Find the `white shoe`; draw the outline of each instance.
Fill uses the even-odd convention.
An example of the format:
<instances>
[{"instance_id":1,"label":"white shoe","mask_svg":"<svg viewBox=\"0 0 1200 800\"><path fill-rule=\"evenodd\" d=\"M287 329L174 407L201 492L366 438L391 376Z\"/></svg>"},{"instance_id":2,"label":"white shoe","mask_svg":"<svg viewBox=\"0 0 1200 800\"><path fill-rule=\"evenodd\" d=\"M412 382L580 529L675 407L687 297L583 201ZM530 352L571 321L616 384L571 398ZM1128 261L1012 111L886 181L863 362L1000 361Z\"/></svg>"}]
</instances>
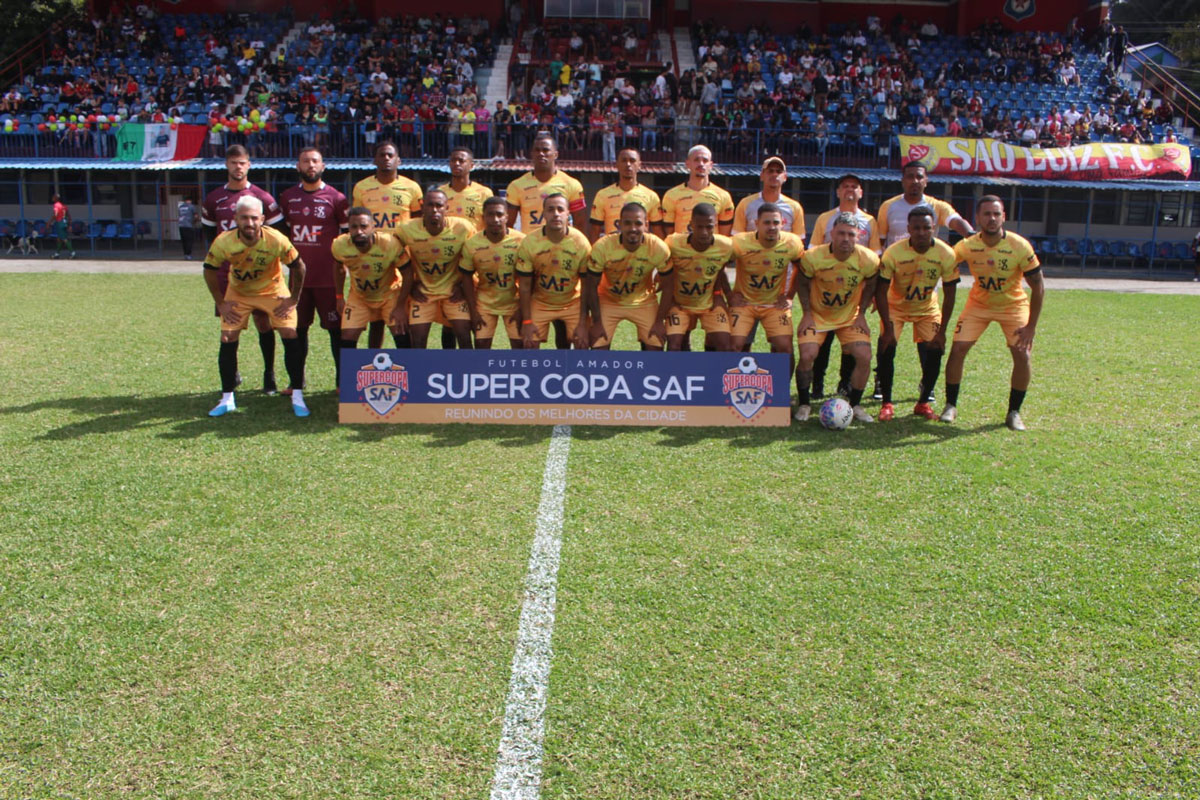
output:
<instances>
[{"instance_id":1,"label":"white shoe","mask_svg":"<svg viewBox=\"0 0 1200 800\"><path fill-rule=\"evenodd\" d=\"M874 423L874 418L860 405L856 405L852 408L853 418L856 421L864 423Z\"/></svg>"},{"instance_id":2,"label":"white shoe","mask_svg":"<svg viewBox=\"0 0 1200 800\"><path fill-rule=\"evenodd\" d=\"M1007 413L1005 424L1010 430L1017 431L1025 431L1026 427L1017 411L1011 411Z\"/></svg>"},{"instance_id":3,"label":"white shoe","mask_svg":"<svg viewBox=\"0 0 1200 800\"><path fill-rule=\"evenodd\" d=\"M956 421L957 415L957 410L955 405L946 405L942 413L939 418L943 423L952 423Z\"/></svg>"},{"instance_id":4,"label":"white shoe","mask_svg":"<svg viewBox=\"0 0 1200 800\"><path fill-rule=\"evenodd\" d=\"M803 404L798 406L793 418L798 422L807 422L811 415L811 405Z\"/></svg>"}]
</instances>

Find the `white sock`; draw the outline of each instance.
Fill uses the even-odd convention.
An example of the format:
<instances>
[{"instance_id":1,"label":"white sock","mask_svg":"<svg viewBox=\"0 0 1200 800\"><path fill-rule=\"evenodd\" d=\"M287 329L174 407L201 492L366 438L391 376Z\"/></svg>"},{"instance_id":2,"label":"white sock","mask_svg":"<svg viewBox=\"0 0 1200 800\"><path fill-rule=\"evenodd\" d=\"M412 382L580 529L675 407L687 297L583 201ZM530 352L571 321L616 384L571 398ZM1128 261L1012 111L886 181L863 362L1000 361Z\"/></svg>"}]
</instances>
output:
<instances>
[{"instance_id":1,"label":"white sock","mask_svg":"<svg viewBox=\"0 0 1200 800\"><path fill-rule=\"evenodd\" d=\"M297 389L293 389L292 396L292 402L294 406L298 406L305 407L305 404L303 398L302 390Z\"/></svg>"},{"instance_id":2,"label":"white sock","mask_svg":"<svg viewBox=\"0 0 1200 800\"><path fill-rule=\"evenodd\" d=\"M233 407L235 406L234 396L234 392L224 392L222 395L221 403L228 406Z\"/></svg>"}]
</instances>

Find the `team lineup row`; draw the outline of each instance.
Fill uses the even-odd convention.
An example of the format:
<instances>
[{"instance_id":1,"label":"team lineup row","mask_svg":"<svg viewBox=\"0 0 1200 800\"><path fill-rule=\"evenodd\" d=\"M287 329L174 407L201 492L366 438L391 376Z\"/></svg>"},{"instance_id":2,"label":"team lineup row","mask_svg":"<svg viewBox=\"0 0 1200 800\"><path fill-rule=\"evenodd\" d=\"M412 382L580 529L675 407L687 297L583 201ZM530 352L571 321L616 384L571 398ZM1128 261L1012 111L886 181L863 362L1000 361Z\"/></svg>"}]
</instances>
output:
<instances>
[{"instance_id":1,"label":"team lineup row","mask_svg":"<svg viewBox=\"0 0 1200 800\"><path fill-rule=\"evenodd\" d=\"M425 347L434 322L461 348L488 348L502 325L513 348L537 348L556 324L576 348L607 349L620 321L634 322L643 349L687 350L690 332L699 324L708 350L747 350L760 324L774 352L789 353L794 365L800 422L810 417L813 381L823 382L822 348L835 337L841 342L846 393L857 421L873 421L861 403L871 366L871 335L866 313L873 303L880 316L876 388L883 401L880 420L894 417L891 394L897 338L911 322L923 376L915 414L936 419L931 403L963 263L975 279L952 340L942 421L955 420L964 356L993 320L1004 332L1014 362L1007 425L1021 431L1020 407L1030 379L1030 355L1043 298L1040 265L1027 240L1004 230L1004 209L999 197L982 197L976 208L977 234L947 203L925 196L926 170L914 162L901 170L904 193L883 203L878 220L859 209L862 181L850 174L837 181L838 206L819 217L806 250L803 209L781 193L787 166L774 156L763 163L763 191L734 205L727 191L711 183L712 155L701 145L688 154L689 179L662 197L637 182L639 155L630 149L618 155L618 183L599 191L589 213L580 183L557 168L554 141L546 136L534 144L533 170L512 182L504 199L470 180L472 154L464 148L451 153L451 182L425 191L398 173L395 147L385 142L376 149L376 174L355 184L352 202L322 182L323 160L315 148L300 152L300 184L275 199L248 182L249 159L234 149L228 155L229 182L206 197L202 219L216 233L205 262L205 277L221 318L221 402L209 413L217 417L235 409L238 337L253 316L269 371L276 329L283 341L294 413L308 416L302 393L308 330L317 314L329 333L335 368L342 348L354 348L365 329L372 328L371 347L381 346L383 324L390 328L397 347ZM934 234L946 224L965 236L953 249ZM797 331L793 326L793 299L802 309Z\"/></svg>"}]
</instances>

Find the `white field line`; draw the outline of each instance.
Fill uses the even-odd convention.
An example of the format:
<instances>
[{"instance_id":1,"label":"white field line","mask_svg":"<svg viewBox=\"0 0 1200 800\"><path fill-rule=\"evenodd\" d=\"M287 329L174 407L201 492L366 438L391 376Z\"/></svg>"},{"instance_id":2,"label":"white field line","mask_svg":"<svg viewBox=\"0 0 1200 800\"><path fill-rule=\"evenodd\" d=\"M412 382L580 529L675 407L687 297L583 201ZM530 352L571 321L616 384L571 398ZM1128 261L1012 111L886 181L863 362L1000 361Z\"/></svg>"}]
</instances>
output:
<instances>
[{"instance_id":1,"label":"white field line","mask_svg":"<svg viewBox=\"0 0 1200 800\"><path fill-rule=\"evenodd\" d=\"M553 428L546 462L535 536L528 564L525 590L497 759L490 796L492 800L535 800L539 797L542 774L545 713L552 654L551 641L555 618L557 576L560 558L567 465L571 436L571 426L560 425Z\"/></svg>"}]
</instances>

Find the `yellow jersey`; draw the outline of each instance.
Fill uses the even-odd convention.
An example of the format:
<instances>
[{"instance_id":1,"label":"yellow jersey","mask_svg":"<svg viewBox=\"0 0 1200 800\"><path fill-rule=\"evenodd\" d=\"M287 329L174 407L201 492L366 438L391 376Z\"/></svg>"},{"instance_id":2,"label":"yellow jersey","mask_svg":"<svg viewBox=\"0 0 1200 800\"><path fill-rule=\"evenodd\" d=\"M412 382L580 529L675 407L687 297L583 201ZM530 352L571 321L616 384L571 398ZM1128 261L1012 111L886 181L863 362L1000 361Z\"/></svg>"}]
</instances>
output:
<instances>
[{"instance_id":1,"label":"yellow jersey","mask_svg":"<svg viewBox=\"0 0 1200 800\"><path fill-rule=\"evenodd\" d=\"M703 251L696 250L688 241L689 233L682 232L669 235L666 241L671 253L671 262L675 277L674 303L682 308L692 311L707 311L712 308L714 290L720 273L731 260L733 255L732 238L716 234L713 243Z\"/></svg>"},{"instance_id":2,"label":"yellow jersey","mask_svg":"<svg viewBox=\"0 0 1200 800\"><path fill-rule=\"evenodd\" d=\"M437 187L447 196L447 215L455 216L467 219L473 223L478 231L483 231L484 223L482 213L484 201L493 196L493 191L485 185L473 181L461 192L456 192L448 182Z\"/></svg>"},{"instance_id":3,"label":"yellow jersey","mask_svg":"<svg viewBox=\"0 0 1200 800\"><path fill-rule=\"evenodd\" d=\"M383 231L375 231L373 242L366 252L359 251L349 234L342 234L335 239L331 247L332 256L346 271L350 278L350 294L366 302L380 302L400 289L401 283L399 267L403 259L404 248L398 237Z\"/></svg>"},{"instance_id":4,"label":"yellow jersey","mask_svg":"<svg viewBox=\"0 0 1200 800\"><path fill-rule=\"evenodd\" d=\"M908 239L901 240L887 249L882 256L879 273L880 277L889 281L888 304L892 314L907 318L915 318L940 315L941 309L936 289L940 281L953 282L960 280L954 249L944 241L934 238L930 247L925 253L919 253L913 249Z\"/></svg>"},{"instance_id":5,"label":"yellow jersey","mask_svg":"<svg viewBox=\"0 0 1200 800\"><path fill-rule=\"evenodd\" d=\"M473 224L462 218L446 216L442 231L435 236L426 229L423 219L413 219L403 224L397 231L398 236L407 249L414 266L414 273L423 292L430 297L442 297L450 295L458 278L458 267L463 246L476 232Z\"/></svg>"},{"instance_id":6,"label":"yellow jersey","mask_svg":"<svg viewBox=\"0 0 1200 800\"><path fill-rule=\"evenodd\" d=\"M736 233L756 231L756 226L758 210L765 201L761 192L742 199L735 208L732 231ZM806 233L804 210L800 203L782 194L775 204L780 207L783 220L782 230L792 232L804 240Z\"/></svg>"},{"instance_id":7,"label":"yellow jersey","mask_svg":"<svg viewBox=\"0 0 1200 800\"><path fill-rule=\"evenodd\" d=\"M213 242L203 263L206 269L219 270L224 261L229 263L229 289L244 296L290 296L281 264L293 264L299 257L298 252L288 238L273 228L263 227L259 238L253 245L246 245L241 239L237 229L222 232Z\"/></svg>"},{"instance_id":8,"label":"yellow jersey","mask_svg":"<svg viewBox=\"0 0 1200 800\"><path fill-rule=\"evenodd\" d=\"M769 247L758 239L755 232L747 232L736 234L732 237L734 258L736 263L734 291L742 295L748 305L773 305L783 297L787 282L788 267L803 256L805 251L802 239L794 234L781 230L779 240Z\"/></svg>"},{"instance_id":9,"label":"yellow jersey","mask_svg":"<svg viewBox=\"0 0 1200 800\"><path fill-rule=\"evenodd\" d=\"M604 236L593 245L588 263L588 272L600 275L599 294L601 300L623 306L638 306L656 301L655 273L666 274L670 272L670 250L664 241L653 234L647 234L639 247L631 252L620 242L620 235L615 233Z\"/></svg>"},{"instance_id":10,"label":"yellow jersey","mask_svg":"<svg viewBox=\"0 0 1200 800\"><path fill-rule=\"evenodd\" d=\"M586 202L582 186L578 180L561 170L556 170L555 174L546 182L539 182L531 171L510 182L506 191L506 200L509 206L520 208L521 230L527 234L544 224L543 217L543 201L546 196L557 193L565 195L568 203L568 209L572 214L586 207Z\"/></svg>"},{"instance_id":11,"label":"yellow jersey","mask_svg":"<svg viewBox=\"0 0 1200 800\"><path fill-rule=\"evenodd\" d=\"M801 272L811 280L809 298L811 311L818 330L831 330L851 325L858 314L865 282L879 272L879 257L870 249L861 245L855 245L855 251L843 262L833 254L830 244L808 250L801 261Z\"/></svg>"},{"instance_id":12,"label":"yellow jersey","mask_svg":"<svg viewBox=\"0 0 1200 800\"><path fill-rule=\"evenodd\" d=\"M518 251L525 236L521 231L510 229L505 237L498 243L493 243L482 231L473 236L464 244L459 269L476 275L476 293L478 310L491 314L507 315L516 309L518 300L515 271Z\"/></svg>"},{"instance_id":13,"label":"yellow jersey","mask_svg":"<svg viewBox=\"0 0 1200 800\"><path fill-rule=\"evenodd\" d=\"M357 182L353 188L351 205L364 207L370 210L377 229L393 231L416 216L420 215L423 196L421 188L416 182L404 176L397 174L395 180L387 184L380 183L374 175Z\"/></svg>"},{"instance_id":14,"label":"yellow jersey","mask_svg":"<svg viewBox=\"0 0 1200 800\"><path fill-rule=\"evenodd\" d=\"M882 249L876 219L860 210L855 213L856 227L858 232L856 243L867 247L877 252ZM839 208L834 208L819 215L815 223L809 247L814 248L820 245L830 243L832 230L836 216L841 212Z\"/></svg>"},{"instance_id":15,"label":"yellow jersey","mask_svg":"<svg viewBox=\"0 0 1200 800\"><path fill-rule=\"evenodd\" d=\"M662 213L664 223L675 226L672 232L685 232L689 231L692 212L695 205L704 202L710 203L716 208L718 225L733 222L735 207L730 194L722 188L711 183L701 190L691 190L686 182L667 191L662 200Z\"/></svg>"},{"instance_id":16,"label":"yellow jersey","mask_svg":"<svg viewBox=\"0 0 1200 800\"><path fill-rule=\"evenodd\" d=\"M591 246L585 234L574 228L568 228L562 240L556 243L547 238L544 228L540 227L525 236L518 250L515 270L519 276L533 275L533 300L548 308L563 308L580 297L580 277L587 269Z\"/></svg>"},{"instance_id":17,"label":"yellow jersey","mask_svg":"<svg viewBox=\"0 0 1200 800\"><path fill-rule=\"evenodd\" d=\"M659 197L654 191L643 185L639 184L627 191L621 189L619 183L602 188L596 195L591 207L589 220L601 225L603 234L618 232L620 211L627 203L634 202L639 203L646 210L648 223L656 223L662 221L662 211Z\"/></svg>"},{"instance_id":18,"label":"yellow jersey","mask_svg":"<svg viewBox=\"0 0 1200 800\"><path fill-rule=\"evenodd\" d=\"M973 303L990 310L1023 309L1028 307L1029 299L1021 284L1023 276L1040 269L1040 262L1031 244L1018 234L1004 231L1000 240L993 248L983 242L981 233L977 233L958 242L953 249L958 262L965 262L975 281L968 296L968 303Z\"/></svg>"}]
</instances>

